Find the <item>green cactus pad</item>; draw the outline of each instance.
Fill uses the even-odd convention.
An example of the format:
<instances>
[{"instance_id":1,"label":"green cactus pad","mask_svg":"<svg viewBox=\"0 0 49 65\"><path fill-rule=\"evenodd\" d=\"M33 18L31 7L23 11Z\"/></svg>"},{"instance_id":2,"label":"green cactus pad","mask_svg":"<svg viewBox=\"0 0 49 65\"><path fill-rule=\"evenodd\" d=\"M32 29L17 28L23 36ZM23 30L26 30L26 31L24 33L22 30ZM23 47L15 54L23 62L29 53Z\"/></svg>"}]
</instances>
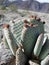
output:
<instances>
[{"instance_id":1,"label":"green cactus pad","mask_svg":"<svg viewBox=\"0 0 49 65\"><path fill-rule=\"evenodd\" d=\"M42 22L39 22L35 20L30 20L29 23L38 24L38 26L36 27L29 27L26 31L25 33L24 31L25 35L24 33L22 37L22 32L24 24L24 21L18 20L20 21L16 21L16 22L12 24L12 22L10 26L11 26L11 31L13 32L14 36L17 41L18 42L22 43L23 47L24 47L25 53L27 56L30 56L31 54L36 41L39 34L44 32L44 26ZM13 30L12 31L12 29L13 29Z\"/></svg>"},{"instance_id":2,"label":"green cactus pad","mask_svg":"<svg viewBox=\"0 0 49 65\"><path fill-rule=\"evenodd\" d=\"M35 45L34 49L33 53L34 51L34 55L38 57L41 51L43 43L44 35L42 32L38 37Z\"/></svg>"},{"instance_id":3,"label":"green cactus pad","mask_svg":"<svg viewBox=\"0 0 49 65\"><path fill-rule=\"evenodd\" d=\"M49 40L47 38L47 40L41 51L40 56L39 55L40 60L43 60L49 53Z\"/></svg>"},{"instance_id":4,"label":"green cactus pad","mask_svg":"<svg viewBox=\"0 0 49 65\"><path fill-rule=\"evenodd\" d=\"M21 37L21 33L24 23L23 21L19 21L17 22L12 23L11 21L11 25L9 26L11 26L11 30L14 36L18 43L19 42L20 42Z\"/></svg>"},{"instance_id":5,"label":"green cactus pad","mask_svg":"<svg viewBox=\"0 0 49 65\"><path fill-rule=\"evenodd\" d=\"M16 55L16 51L18 47L16 44L15 38L14 37L9 28L6 29L6 28L3 29L5 37L7 41L9 47L11 51L14 56Z\"/></svg>"},{"instance_id":6,"label":"green cactus pad","mask_svg":"<svg viewBox=\"0 0 49 65\"><path fill-rule=\"evenodd\" d=\"M38 26L34 27L28 27L26 31L25 30L24 35L22 32L21 39L21 43L22 43L24 47L25 53L27 56L30 56L32 52L37 39L38 35L44 32L44 27L42 22L39 22L35 20L32 20L33 25L34 24L38 24ZM24 30L24 29L23 28L23 30Z\"/></svg>"},{"instance_id":7,"label":"green cactus pad","mask_svg":"<svg viewBox=\"0 0 49 65\"><path fill-rule=\"evenodd\" d=\"M49 55L47 55L44 60L41 61L41 65L49 65Z\"/></svg>"}]
</instances>

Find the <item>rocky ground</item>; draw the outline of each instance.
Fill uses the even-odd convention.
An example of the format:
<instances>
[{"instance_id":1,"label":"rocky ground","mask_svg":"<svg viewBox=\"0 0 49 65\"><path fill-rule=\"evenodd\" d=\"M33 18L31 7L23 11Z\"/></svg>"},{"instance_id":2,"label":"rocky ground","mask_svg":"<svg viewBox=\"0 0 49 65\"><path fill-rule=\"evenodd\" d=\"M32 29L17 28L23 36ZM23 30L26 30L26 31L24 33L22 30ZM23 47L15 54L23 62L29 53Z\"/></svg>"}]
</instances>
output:
<instances>
[{"instance_id":1,"label":"rocky ground","mask_svg":"<svg viewBox=\"0 0 49 65\"><path fill-rule=\"evenodd\" d=\"M15 58L12 54L10 50L10 49L5 48L3 43L0 43L0 65L15 65Z\"/></svg>"}]
</instances>

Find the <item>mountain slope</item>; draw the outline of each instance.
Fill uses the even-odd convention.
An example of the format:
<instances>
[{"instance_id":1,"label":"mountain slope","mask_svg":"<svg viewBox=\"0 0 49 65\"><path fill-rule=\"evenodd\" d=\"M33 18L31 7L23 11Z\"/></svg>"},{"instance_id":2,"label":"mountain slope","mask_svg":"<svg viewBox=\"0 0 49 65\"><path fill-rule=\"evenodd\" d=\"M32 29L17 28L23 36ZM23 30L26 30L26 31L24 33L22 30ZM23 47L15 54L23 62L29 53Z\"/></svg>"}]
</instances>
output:
<instances>
[{"instance_id":1,"label":"mountain slope","mask_svg":"<svg viewBox=\"0 0 49 65\"><path fill-rule=\"evenodd\" d=\"M44 12L49 13L49 3L41 3L37 1L33 0L28 0L24 1L20 0L16 0L12 2L11 2L8 0L4 0L4 1L3 4L3 5L8 6L12 4L17 6L18 8L23 9L27 9L35 11ZM3 0L0 0L1 1L3 1ZM0 4L1 4L1 3L0 2Z\"/></svg>"}]
</instances>

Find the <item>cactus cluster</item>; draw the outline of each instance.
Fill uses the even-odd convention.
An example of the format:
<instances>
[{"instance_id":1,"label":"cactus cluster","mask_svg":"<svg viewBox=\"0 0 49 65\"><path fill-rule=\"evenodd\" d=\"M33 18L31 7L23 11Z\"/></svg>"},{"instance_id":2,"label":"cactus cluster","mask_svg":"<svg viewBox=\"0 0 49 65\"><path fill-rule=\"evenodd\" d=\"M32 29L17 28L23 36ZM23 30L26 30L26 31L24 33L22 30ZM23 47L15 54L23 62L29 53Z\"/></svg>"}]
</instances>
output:
<instances>
[{"instance_id":1,"label":"cactus cluster","mask_svg":"<svg viewBox=\"0 0 49 65\"><path fill-rule=\"evenodd\" d=\"M46 36L46 38L44 38L44 22L41 22L41 19L35 16L31 16L30 18L28 17L28 19L27 20L25 19L25 20L10 21L10 24L9 25L3 25L3 32L4 32L4 35L7 41L7 42L10 49L14 56L16 56L16 59L18 57L18 60L16 60L16 62L19 61L19 59L21 59L24 56L24 54L27 56L27 58L30 58L31 57L33 58L33 60L36 60L36 59L39 60L40 59L40 60L43 60L43 62L41 62L41 65L43 64L43 62L46 60L43 60L48 54L49 53L49 46L48 46L49 41ZM21 65L21 63L20 62L22 62L23 63L23 60L18 63L16 65L19 65L19 64ZM21 55L22 57L19 56L19 53L22 53ZM23 51L21 50L23 48L24 49L24 53L23 53ZM22 47L17 50L18 47ZM26 62L24 57L24 62ZM45 41L43 42L43 40ZM28 20L28 19L30 19ZM9 26L10 25L10 27ZM47 48L46 47L47 46ZM23 56L22 55L23 54ZM43 56L43 55L45 55ZM46 49L46 50L45 50ZM47 52L46 51L47 51ZM17 53L18 53L18 54ZM18 56L17 55L18 55ZM34 57L33 56L34 56Z\"/></svg>"}]
</instances>

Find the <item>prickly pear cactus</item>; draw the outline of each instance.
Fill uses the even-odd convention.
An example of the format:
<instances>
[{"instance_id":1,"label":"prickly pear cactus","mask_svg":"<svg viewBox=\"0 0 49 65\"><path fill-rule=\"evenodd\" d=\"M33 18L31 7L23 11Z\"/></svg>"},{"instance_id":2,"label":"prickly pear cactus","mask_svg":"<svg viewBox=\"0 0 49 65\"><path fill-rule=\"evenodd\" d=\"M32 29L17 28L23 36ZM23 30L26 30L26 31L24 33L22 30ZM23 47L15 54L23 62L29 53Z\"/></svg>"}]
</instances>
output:
<instances>
[{"instance_id":1,"label":"prickly pear cactus","mask_svg":"<svg viewBox=\"0 0 49 65\"><path fill-rule=\"evenodd\" d=\"M14 36L18 43L20 42L21 37L21 33L24 23L25 22L19 20L17 21L10 21L11 26L10 24L11 28L11 30Z\"/></svg>"},{"instance_id":2,"label":"prickly pear cactus","mask_svg":"<svg viewBox=\"0 0 49 65\"><path fill-rule=\"evenodd\" d=\"M2 42L4 43L4 47L8 49L9 49L9 47L6 39L5 36L2 38Z\"/></svg>"},{"instance_id":3,"label":"prickly pear cactus","mask_svg":"<svg viewBox=\"0 0 49 65\"><path fill-rule=\"evenodd\" d=\"M33 54L34 54L34 57L35 59L41 60L41 58L43 59L44 58L46 57L44 55L46 55L47 52L44 53L44 54L40 54L45 51L42 51L44 46L44 47L48 38L48 36L42 33L39 35L35 44L34 50L33 50L32 57L33 57ZM40 56L40 57L39 57ZM40 59L39 58L40 58Z\"/></svg>"},{"instance_id":4,"label":"prickly pear cactus","mask_svg":"<svg viewBox=\"0 0 49 65\"><path fill-rule=\"evenodd\" d=\"M17 47L16 42L13 35L12 34L9 28L9 25L8 24L4 24L3 27L3 29L4 35L7 41L9 47L13 55L15 56L16 54Z\"/></svg>"},{"instance_id":5,"label":"prickly pear cactus","mask_svg":"<svg viewBox=\"0 0 49 65\"><path fill-rule=\"evenodd\" d=\"M42 61L48 54L49 56L49 40L48 38L45 44L42 48L41 52L39 56L39 57Z\"/></svg>"},{"instance_id":6,"label":"prickly pear cactus","mask_svg":"<svg viewBox=\"0 0 49 65\"><path fill-rule=\"evenodd\" d=\"M38 33L44 32L44 26L42 22L40 21L38 21L34 19L30 21L32 22L30 23L37 24L38 24L38 27L35 29L39 32Z\"/></svg>"},{"instance_id":7,"label":"prickly pear cactus","mask_svg":"<svg viewBox=\"0 0 49 65\"><path fill-rule=\"evenodd\" d=\"M29 64L32 65L40 65L36 63L30 60L29 59Z\"/></svg>"},{"instance_id":8,"label":"prickly pear cactus","mask_svg":"<svg viewBox=\"0 0 49 65\"><path fill-rule=\"evenodd\" d=\"M27 56L30 56L32 52L37 38L39 34L43 33L44 31L44 26L42 22L39 22L35 20L32 20L32 23L36 26L28 26L23 28L21 36L21 43L23 44L25 53ZM36 25L37 23L37 27Z\"/></svg>"},{"instance_id":9,"label":"prickly pear cactus","mask_svg":"<svg viewBox=\"0 0 49 65\"><path fill-rule=\"evenodd\" d=\"M44 38L44 34L42 33L38 36L37 41L36 43L33 51L34 55L38 57L41 51L43 43Z\"/></svg>"},{"instance_id":10,"label":"prickly pear cactus","mask_svg":"<svg viewBox=\"0 0 49 65\"><path fill-rule=\"evenodd\" d=\"M21 20L11 21L10 24L11 27L9 28L9 26L5 25L4 24L3 31L4 35L6 39L7 40L3 39L3 40L6 44L4 45L7 47L6 43L7 45L8 43L8 46L13 54L15 57L16 55L16 65L21 65L26 63L26 61L25 54L27 56L27 58L32 56L31 55L35 56L30 59L33 59L34 62L38 62L40 63L41 60L41 65L45 65L49 64L49 54L48 56L49 52L49 37L47 40L47 36L46 38L43 36L44 34L43 35L44 31L44 25L41 21L39 17L39 20L37 17L37 20L35 16L35 18L27 19L27 21L25 20L26 21ZM29 60L30 65L34 64L33 63L33 62L30 62ZM23 49L17 47L21 47L19 46L23 47ZM43 39L44 37L44 41L43 43ZM37 64L35 63L34 63L35 65ZM42 32L42 36L41 34ZM49 36L49 34L47 35ZM20 42L20 46L19 44ZM10 29L11 28L11 31Z\"/></svg>"},{"instance_id":11,"label":"prickly pear cactus","mask_svg":"<svg viewBox=\"0 0 49 65\"><path fill-rule=\"evenodd\" d=\"M26 55L29 56L30 56L34 47L36 41L39 34L44 32L44 24L41 22L34 19L30 20L29 22L25 22L25 23L29 24L29 25L26 29L22 27L24 26L24 22L24 21L19 20L14 22L13 21L9 22L11 23L10 27L11 25L11 30L14 35L14 36L18 43L21 42L24 48L25 52ZM30 27L30 22L31 23L32 23L36 26L34 27L31 25ZM37 27L36 25L37 23ZM24 30L24 34L23 32Z\"/></svg>"},{"instance_id":12,"label":"prickly pear cactus","mask_svg":"<svg viewBox=\"0 0 49 65\"><path fill-rule=\"evenodd\" d=\"M49 55L47 55L44 60L41 61L41 65L49 65Z\"/></svg>"}]
</instances>

